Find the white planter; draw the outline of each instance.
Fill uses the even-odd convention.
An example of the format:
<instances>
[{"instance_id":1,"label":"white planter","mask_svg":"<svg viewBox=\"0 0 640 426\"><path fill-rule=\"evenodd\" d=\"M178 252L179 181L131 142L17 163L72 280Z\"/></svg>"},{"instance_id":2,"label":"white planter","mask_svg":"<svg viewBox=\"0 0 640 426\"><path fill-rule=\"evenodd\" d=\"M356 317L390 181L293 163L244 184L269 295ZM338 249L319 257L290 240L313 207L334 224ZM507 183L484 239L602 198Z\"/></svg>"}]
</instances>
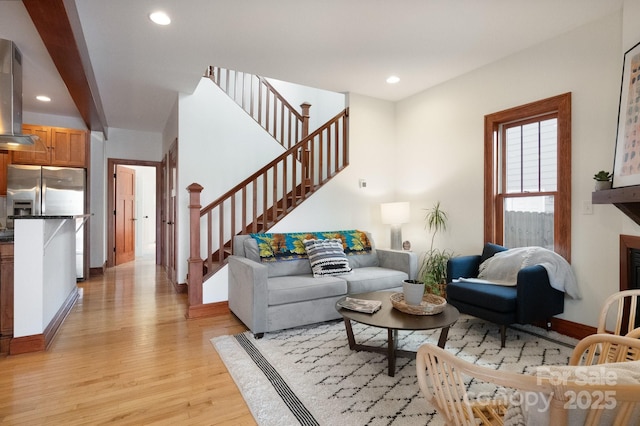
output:
<instances>
[{"instance_id":1,"label":"white planter","mask_svg":"<svg viewBox=\"0 0 640 426\"><path fill-rule=\"evenodd\" d=\"M424 283L419 281L413 280L403 280L403 293L405 302L409 305L420 305L423 297L425 288Z\"/></svg>"},{"instance_id":2,"label":"white planter","mask_svg":"<svg viewBox=\"0 0 640 426\"><path fill-rule=\"evenodd\" d=\"M610 181L596 181L595 184L595 190L597 191L611 189L612 185L612 182Z\"/></svg>"}]
</instances>

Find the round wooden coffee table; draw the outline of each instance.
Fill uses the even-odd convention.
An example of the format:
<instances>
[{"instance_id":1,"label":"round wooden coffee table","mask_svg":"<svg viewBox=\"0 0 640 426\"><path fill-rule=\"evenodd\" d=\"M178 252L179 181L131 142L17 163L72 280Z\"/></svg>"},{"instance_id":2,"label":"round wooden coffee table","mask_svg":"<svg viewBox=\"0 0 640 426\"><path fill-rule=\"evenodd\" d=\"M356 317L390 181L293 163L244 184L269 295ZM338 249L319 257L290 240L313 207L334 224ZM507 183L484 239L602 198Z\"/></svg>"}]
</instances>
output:
<instances>
[{"instance_id":1,"label":"round wooden coffee table","mask_svg":"<svg viewBox=\"0 0 640 426\"><path fill-rule=\"evenodd\" d=\"M441 330L437 346L444 348L450 326L454 324L459 318L459 311L454 307L448 304L441 313L434 315L414 315L402 312L394 308L389 297L394 293L387 291L375 291L377 292L362 293L347 296L352 298L372 300L378 300L382 302L382 308L373 314L354 311L342 308L338 305L344 298L340 299L336 304L336 310L343 316L350 349L360 351L360 350L386 354L388 359L388 375L394 377L396 357L415 357L416 352L397 349L398 330L427 330L440 328ZM386 328L388 332L388 342L386 348L359 344L356 343L352 327L351 320L364 324L381 328Z\"/></svg>"}]
</instances>

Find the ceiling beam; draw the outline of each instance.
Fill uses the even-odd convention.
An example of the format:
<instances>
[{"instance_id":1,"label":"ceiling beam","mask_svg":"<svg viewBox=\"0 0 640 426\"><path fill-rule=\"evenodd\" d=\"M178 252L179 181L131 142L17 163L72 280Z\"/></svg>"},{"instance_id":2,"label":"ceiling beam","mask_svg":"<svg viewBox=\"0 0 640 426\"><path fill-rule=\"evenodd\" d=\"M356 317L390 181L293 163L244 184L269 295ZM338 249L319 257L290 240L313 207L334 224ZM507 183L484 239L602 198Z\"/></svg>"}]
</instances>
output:
<instances>
[{"instance_id":1,"label":"ceiling beam","mask_svg":"<svg viewBox=\"0 0 640 426\"><path fill-rule=\"evenodd\" d=\"M37 30L72 98L86 126L92 131L98 131L103 133L106 139L107 124L85 41L74 1L66 0L22 0Z\"/></svg>"}]
</instances>

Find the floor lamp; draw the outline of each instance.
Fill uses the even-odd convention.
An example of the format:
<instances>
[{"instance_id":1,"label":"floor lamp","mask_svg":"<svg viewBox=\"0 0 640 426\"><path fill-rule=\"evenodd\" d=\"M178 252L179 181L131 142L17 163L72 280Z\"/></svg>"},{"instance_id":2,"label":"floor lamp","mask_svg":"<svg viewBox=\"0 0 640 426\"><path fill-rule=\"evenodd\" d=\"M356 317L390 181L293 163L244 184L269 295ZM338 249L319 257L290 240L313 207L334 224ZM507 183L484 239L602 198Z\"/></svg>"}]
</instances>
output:
<instances>
[{"instance_id":1,"label":"floor lamp","mask_svg":"<svg viewBox=\"0 0 640 426\"><path fill-rule=\"evenodd\" d=\"M395 202L393 203L385 203L381 204L381 213L382 223L391 225L391 249L396 250L402 250L402 244L401 225L404 223L408 223L410 219L410 202Z\"/></svg>"}]
</instances>

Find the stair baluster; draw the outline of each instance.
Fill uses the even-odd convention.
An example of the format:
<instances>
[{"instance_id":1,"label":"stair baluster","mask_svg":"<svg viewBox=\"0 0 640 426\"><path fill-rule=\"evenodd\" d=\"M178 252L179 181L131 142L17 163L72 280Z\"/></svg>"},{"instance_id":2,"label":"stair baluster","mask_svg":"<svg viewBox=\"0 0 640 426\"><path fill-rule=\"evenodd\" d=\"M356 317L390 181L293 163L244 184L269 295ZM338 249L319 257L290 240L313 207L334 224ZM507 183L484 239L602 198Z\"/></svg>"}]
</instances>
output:
<instances>
[{"instance_id":1,"label":"stair baluster","mask_svg":"<svg viewBox=\"0 0 640 426\"><path fill-rule=\"evenodd\" d=\"M304 103L300 105L301 112L299 112L263 77L243 72L210 66L204 76L210 79L232 99L286 149L290 148L308 133L309 112L310 104Z\"/></svg>"}]
</instances>

